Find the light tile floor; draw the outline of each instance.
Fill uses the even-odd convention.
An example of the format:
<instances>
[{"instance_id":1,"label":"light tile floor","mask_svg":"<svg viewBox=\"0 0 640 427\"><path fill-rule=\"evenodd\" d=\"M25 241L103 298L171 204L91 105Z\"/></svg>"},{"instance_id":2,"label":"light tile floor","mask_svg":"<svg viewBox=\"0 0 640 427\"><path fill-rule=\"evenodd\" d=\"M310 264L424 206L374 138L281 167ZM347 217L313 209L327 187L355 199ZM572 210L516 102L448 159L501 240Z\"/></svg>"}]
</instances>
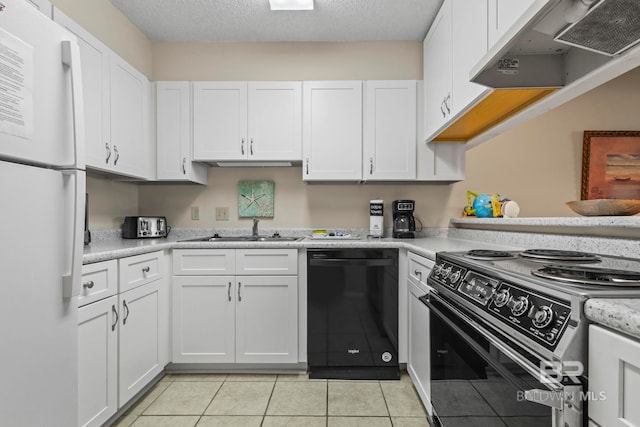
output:
<instances>
[{"instance_id":1,"label":"light tile floor","mask_svg":"<svg viewBox=\"0 0 640 427\"><path fill-rule=\"evenodd\" d=\"M310 380L307 375L191 374L181 374L167 375L117 421L112 425L118 427L391 427L429 427L425 411L407 373L403 373L401 381L362 381Z\"/></svg>"}]
</instances>

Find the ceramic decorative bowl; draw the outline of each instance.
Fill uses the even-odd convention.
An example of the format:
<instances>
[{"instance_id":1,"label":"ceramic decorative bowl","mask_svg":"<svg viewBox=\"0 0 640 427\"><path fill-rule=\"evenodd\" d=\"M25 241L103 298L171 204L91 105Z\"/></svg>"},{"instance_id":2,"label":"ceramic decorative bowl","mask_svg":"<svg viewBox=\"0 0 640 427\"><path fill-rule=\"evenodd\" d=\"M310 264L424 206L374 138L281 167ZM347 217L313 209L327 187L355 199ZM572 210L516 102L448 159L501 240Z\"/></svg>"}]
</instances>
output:
<instances>
[{"instance_id":1,"label":"ceramic decorative bowl","mask_svg":"<svg viewBox=\"0 0 640 427\"><path fill-rule=\"evenodd\" d=\"M640 200L599 199L594 199L592 200L583 200L566 202L567 206L575 212L584 216L625 216L634 215L640 213Z\"/></svg>"}]
</instances>

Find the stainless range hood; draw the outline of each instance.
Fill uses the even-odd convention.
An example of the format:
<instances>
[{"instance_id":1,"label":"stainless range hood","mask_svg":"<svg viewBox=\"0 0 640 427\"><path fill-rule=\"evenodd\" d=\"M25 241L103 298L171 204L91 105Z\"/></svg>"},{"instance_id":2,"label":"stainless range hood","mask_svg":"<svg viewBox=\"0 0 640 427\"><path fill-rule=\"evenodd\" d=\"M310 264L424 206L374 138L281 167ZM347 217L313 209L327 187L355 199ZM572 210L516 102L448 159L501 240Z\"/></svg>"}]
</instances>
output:
<instances>
[{"instance_id":1,"label":"stainless range hood","mask_svg":"<svg viewBox=\"0 0 640 427\"><path fill-rule=\"evenodd\" d=\"M470 72L470 80L493 89L484 99L466 112L432 141L466 141L468 150L514 127L563 104L631 70L640 66L640 0L535 0L520 18L487 53ZM583 9L576 19L575 10Z\"/></svg>"},{"instance_id":2,"label":"stainless range hood","mask_svg":"<svg viewBox=\"0 0 640 427\"><path fill-rule=\"evenodd\" d=\"M471 81L493 88L562 88L586 76L608 63L618 61L637 50L632 48L640 42L640 0L536 0L520 19L485 56L471 72ZM581 17L580 8L584 9Z\"/></svg>"}]
</instances>

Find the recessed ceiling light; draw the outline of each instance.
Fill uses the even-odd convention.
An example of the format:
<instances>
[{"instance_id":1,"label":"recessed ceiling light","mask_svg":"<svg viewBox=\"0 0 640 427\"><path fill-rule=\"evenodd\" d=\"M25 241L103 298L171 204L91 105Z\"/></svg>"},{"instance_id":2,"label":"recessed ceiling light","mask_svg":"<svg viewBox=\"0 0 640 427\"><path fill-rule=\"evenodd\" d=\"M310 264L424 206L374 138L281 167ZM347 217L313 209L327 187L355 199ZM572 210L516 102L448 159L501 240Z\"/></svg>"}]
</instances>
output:
<instances>
[{"instance_id":1,"label":"recessed ceiling light","mask_svg":"<svg viewBox=\"0 0 640 427\"><path fill-rule=\"evenodd\" d=\"M269 0L271 11L287 10L313 10L314 8L313 0Z\"/></svg>"}]
</instances>

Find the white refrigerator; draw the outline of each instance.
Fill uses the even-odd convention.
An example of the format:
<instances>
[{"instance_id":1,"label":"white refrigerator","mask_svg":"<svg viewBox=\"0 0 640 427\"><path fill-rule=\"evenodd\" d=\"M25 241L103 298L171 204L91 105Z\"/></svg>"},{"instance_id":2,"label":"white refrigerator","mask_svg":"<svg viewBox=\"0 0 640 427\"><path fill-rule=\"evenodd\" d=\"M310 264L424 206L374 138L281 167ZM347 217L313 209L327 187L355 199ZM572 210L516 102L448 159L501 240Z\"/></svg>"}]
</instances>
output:
<instances>
[{"instance_id":1,"label":"white refrigerator","mask_svg":"<svg viewBox=\"0 0 640 427\"><path fill-rule=\"evenodd\" d=\"M79 50L75 38L23 0L0 0L0 154L0 426L32 426L71 427L77 425L77 311L75 295L79 294L83 243L85 186L84 135Z\"/></svg>"}]
</instances>

